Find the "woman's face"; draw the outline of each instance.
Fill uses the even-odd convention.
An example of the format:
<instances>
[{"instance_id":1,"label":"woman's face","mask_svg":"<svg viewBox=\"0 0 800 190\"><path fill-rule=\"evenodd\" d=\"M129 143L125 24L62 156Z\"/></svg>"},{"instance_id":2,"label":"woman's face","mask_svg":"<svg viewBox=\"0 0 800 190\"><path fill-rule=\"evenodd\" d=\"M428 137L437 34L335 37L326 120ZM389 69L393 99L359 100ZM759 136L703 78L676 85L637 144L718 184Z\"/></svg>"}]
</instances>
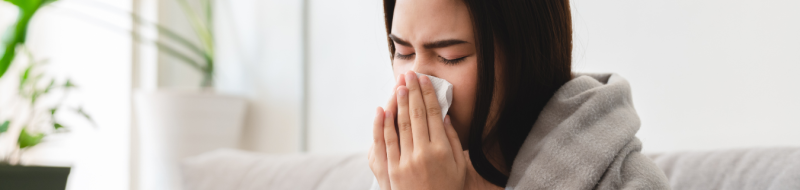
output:
<instances>
[{"instance_id":1,"label":"woman's face","mask_svg":"<svg viewBox=\"0 0 800 190\"><path fill-rule=\"evenodd\" d=\"M396 48L393 63L393 69L395 78L409 70L434 76L447 80L453 85L453 101L448 113L461 141L462 145L466 145L470 126L476 91L477 75L477 56L472 24L468 10L465 4L458 0L397 0L394 12L390 36Z\"/></svg>"}]
</instances>

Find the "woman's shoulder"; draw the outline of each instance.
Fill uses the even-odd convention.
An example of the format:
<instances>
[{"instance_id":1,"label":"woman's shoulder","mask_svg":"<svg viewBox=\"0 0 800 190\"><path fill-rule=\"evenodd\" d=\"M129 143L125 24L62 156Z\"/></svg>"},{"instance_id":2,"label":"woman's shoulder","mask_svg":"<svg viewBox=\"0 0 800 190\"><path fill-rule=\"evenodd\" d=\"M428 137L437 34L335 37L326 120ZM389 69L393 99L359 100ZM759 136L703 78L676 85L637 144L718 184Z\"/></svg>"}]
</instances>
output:
<instances>
[{"instance_id":1,"label":"woman's shoulder","mask_svg":"<svg viewBox=\"0 0 800 190\"><path fill-rule=\"evenodd\" d=\"M639 128L640 122L632 103L630 88L626 80L615 73L575 73L573 79L564 84L552 97L540 114L514 161L508 186L528 188L587 189L595 187L614 163L624 160L630 155L636 156L642 147L635 135ZM647 172L662 173L658 169L636 167ZM657 187L661 183L657 183L652 187ZM652 181L658 181L657 177Z\"/></svg>"}]
</instances>

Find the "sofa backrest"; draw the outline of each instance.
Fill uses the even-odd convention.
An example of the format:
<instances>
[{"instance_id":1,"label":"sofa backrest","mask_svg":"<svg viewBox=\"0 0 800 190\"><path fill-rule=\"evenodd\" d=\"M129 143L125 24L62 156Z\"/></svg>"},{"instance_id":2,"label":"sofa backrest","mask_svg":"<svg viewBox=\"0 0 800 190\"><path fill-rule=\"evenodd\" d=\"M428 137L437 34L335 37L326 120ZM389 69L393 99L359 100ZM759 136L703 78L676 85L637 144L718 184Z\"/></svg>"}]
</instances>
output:
<instances>
[{"instance_id":1,"label":"sofa backrest","mask_svg":"<svg viewBox=\"0 0 800 190\"><path fill-rule=\"evenodd\" d=\"M309 155L293 154L279 155L247 152L239 150L223 149L202 154L185 160L181 165L183 185L186 190L256 190L273 189L290 190L294 189L301 190L354 189L369 189L373 179L373 175L367 164L367 158L366 153L326 155Z\"/></svg>"},{"instance_id":2,"label":"sofa backrest","mask_svg":"<svg viewBox=\"0 0 800 190\"><path fill-rule=\"evenodd\" d=\"M288 154L282 155L255 153L238 150L223 149L206 153L185 160L181 167L184 186L187 190L234 190L277 189L286 190L369 189L373 181L373 176L368 166L366 153L319 155ZM693 189L729 189L800 190L800 148L753 148L748 149L690 152L680 152L648 155L665 173L670 181L670 185L674 190Z\"/></svg>"},{"instance_id":3,"label":"sofa backrest","mask_svg":"<svg viewBox=\"0 0 800 190\"><path fill-rule=\"evenodd\" d=\"M800 189L800 148L752 148L744 149L668 153L662 154L652 154L648 155L666 174L673 189L724 189L728 190L743 189L760 189L767 190Z\"/></svg>"}]
</instances>

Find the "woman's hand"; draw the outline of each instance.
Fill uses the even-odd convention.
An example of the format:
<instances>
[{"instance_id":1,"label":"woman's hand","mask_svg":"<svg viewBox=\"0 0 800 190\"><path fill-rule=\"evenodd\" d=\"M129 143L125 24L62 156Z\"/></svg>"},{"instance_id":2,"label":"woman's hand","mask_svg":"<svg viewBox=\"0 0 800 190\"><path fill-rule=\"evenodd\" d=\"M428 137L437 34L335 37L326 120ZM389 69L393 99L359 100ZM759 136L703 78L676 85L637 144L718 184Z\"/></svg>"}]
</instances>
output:
<instances>
[{"instance_id":1,"label":"woman's hand","mask_svg":"<svg viewBox=\"0 0 800 190\"><path fill-rule=\"evenodd\" d=\"M442 115L434 89L429 78L425 76L418 78L414 72L410 72L400 76L395 94L396 104L387 106L387 111L382 114L380 108L376 117L374 134L375 140L370 156L370 165L382 189L393 189L397 190L410 189L463 189L465 184L467 165L458 137L448 117L443 121L439 119ZM397 130L395 130L395 118L392 113L393 106L397 106Z\"/></svg>"},{"instance_id":2,"label":"woman's hand","mask_svg":"<svg viewBox=\"0 0 800 190\"><path fill-rule=\"evenodd\" d=\"M384 137L384 129L387 121L391 121L394 126L393 118L394 118L393 110L397 110L396 89L400 86L406 85L402 75L397 78L397 83L394 89L393 94L386 106L386 111L379 107L377 108L377 112L374 121L374 127L373 132L374 142L368 154L369 165L378 182L381 190L391 190L390 182L388 172L388 166L386 148ZM393 128L389 130L396 130Z\"/></svg>"}]
</instances>

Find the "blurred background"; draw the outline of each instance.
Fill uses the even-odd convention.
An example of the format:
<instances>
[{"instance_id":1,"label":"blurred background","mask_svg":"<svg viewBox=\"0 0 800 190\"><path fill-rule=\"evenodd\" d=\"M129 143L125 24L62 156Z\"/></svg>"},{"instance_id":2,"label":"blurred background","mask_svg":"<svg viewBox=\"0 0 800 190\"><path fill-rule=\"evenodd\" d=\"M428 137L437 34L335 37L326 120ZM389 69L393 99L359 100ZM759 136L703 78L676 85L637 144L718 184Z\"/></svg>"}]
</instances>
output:
<instances>
[{"instance_id":1,"label":"blurred background","mask_svg":"<svg viewBox=\"0 0 800 190\"><path fill-rule=\"evenodd\" d=\"M367 152L371 142L371 124L375 106L383 106L389 95L393 82L383 20L382 2L373 0L229 0L59 0L42 6L31 19L24 44L16 45L16 57L0 80L0 122L11 120L7 133L0 134L0 154L14 164L71 167L66 189L172 189L178 160L210 150L223 147L268 153L326 153ZM648 153L760 147L800 146L800 50L800 0L712 0L646 1L614 0L602 1L572 0L574 34L573 69L577 72L615 72L631 83L635 106L642 122L638 135ZM53 98L78 114L50 114L48 102L26 108L53 117L35 117L23 114L17 108L31 101L21 94L26 69L37 60L48 60L39 70L58 84L74 84L77 88ZM56 122L68 128L41 129L31 135L44 134L40 142L23 148L21 130L36 131L26 122L37 118L51 127ZM0 28L10 28L24 14L10 1L0 2ZM46 89L49 81L43 80L39 86Z\"/></svg>"}]
</instances>

